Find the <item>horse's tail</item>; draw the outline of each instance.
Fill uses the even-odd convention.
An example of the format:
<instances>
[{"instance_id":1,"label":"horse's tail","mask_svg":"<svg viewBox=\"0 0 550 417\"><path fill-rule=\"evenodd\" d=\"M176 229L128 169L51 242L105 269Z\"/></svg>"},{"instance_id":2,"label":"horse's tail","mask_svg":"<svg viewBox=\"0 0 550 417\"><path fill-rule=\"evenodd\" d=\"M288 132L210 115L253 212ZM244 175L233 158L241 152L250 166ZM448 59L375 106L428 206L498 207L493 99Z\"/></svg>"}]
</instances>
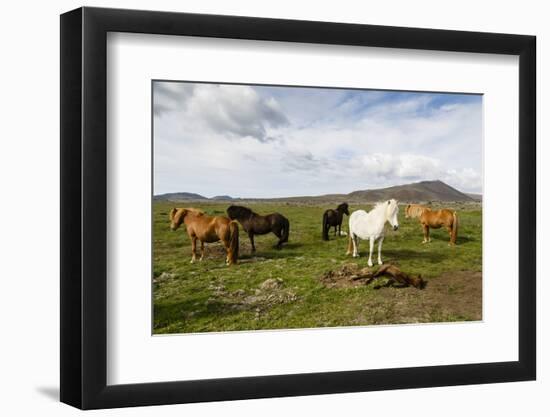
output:
<instances>
[{"instance_id":1,"label":"horse's tail","mask_svg":"<svg viewBox=\"0 0 550 417\"><path fill-rule=\"evenodd\" d=\"M236 221L231 221L229 224L229 236L230 244L229 248L230 252L230 264L236 264L238 259L239 245L239 232L238 225Z\"/></svg>"},{"instance_id":2,"label":"horse's tail","mask_svg":"<svg viewBox=\"0 0 550 417\"><path fill-rule=\"evenodd\" d=\"M458 231L458 218L456 212L457 211L453 211L453 221L451 235L451 244L456 244L457 235Z\"/></svg>"},{"instance_id":3,"label":"horse's tail","mask_svg":"<svg viewBox=\"0 0 550 417\"><path fill-rule=\"evenodd\" d=\"M288 242L289 232L289 220L285 217L283 217L283 229L281 241L282 243L287 242Z\"/></svg>"},{"instance_id":4,"label":"horse's tail","mask_svg":"<svg viewBox=\"0 0 550 417\"><path fill-rule=\"evenodd\" d=\"M348 245L346 255L348 255L352 254L353 250L353 246L352 239L353 233L352 235L351 230L348 237Z\"/></svg>"},{"instance_id":5,"label":"horse's tail","mask_svg":"<svg viewBox=\"0 0 550 417\"><path fill-rule=\"evenodd\" d=\"M323 229L322 232L322 236L323 240L327 241L329 240L328 231L329 227L328 222L328 211L325 211L323 215L323 220L322 225Z\"/></svg>"}]
</instances>

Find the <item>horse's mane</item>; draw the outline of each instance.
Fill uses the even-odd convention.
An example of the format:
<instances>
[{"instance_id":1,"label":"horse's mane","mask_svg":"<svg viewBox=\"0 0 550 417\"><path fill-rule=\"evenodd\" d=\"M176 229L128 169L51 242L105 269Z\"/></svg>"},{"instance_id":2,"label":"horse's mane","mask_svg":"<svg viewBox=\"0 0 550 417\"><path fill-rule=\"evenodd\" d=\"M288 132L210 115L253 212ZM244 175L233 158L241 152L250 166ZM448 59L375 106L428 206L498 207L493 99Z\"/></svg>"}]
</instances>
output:
<instances>
[{"instance_id":1,"label":"horse's mane","mask_svg":"<svg viewBox=\"0 0 550 417\"><path fill-rule=\"evenodd\" d=\"M243 206L233 205L227 209L227 212L230 218L240 219L250 217L251 215L256 214L249 208Z\"/></svg>"},{"instance_id":2,"label":"horse's mane","mask_svg":"<svg viewBox=\"0 0 550 417\"><path fill-rule=\"evenodd\" d=\"M179 222L183 213L190 213L196 216L201 216L205 214L202 210L194 208L174 208L171 217L171 219L173 215L173 220Z\"/></svg>"},{"instance_id":3,"label":"horse's mane","mask_svg":"<svg viewBox=\"0 0 550 417\"><path fill-rule=\"evenodd\" d=\"M416 204L409 204L407 208L407 215L413 218L417 218L420 217L423 213L431 210L427 207L422 205Z\"/></svg>"},{"instance_id":4,"label":"horse's mane","mask_svg":"<svg viewBox=\"0 0 550 417\"><path fill-rule=\"evenodd\" d=\"M387 201L382 201L384 202L379 202L375 203L375 204L372 210L370 211L372 211L383 208L387 205Z\"/></svg>"},{"instance_id":5,"label":"horse's mane","mask_svg":"<svg viewBox=\"0 0 550 417\"><path fill-rule=\"evenodd\" d=\"M203 215L206 213L203 210L195 208L185 208L187 211L196 215Z\"/></svg>"},{"instance_id":6,"label":"horse's mane","mask_svg":"<svg viewBox=\"0 0 550 417\"><path fill-rule=\"evenodd\" d=\"M337 207L337 209L342 208L346 208L350 207L347 205L349 204L345 202L340 204Z\"/></svg>"},{"instance_id":7,"label":"horse's mane","mask_svg":"<svg viewBox=\"0 0 550 417\"><path fill-rule=\"evenodd\" d=\"M371 212L377 210L384 209L388 206L387 202L392 200L387 200L385 201L379 202L375 203L375 204Z\"/></svg>"}]
</instances>

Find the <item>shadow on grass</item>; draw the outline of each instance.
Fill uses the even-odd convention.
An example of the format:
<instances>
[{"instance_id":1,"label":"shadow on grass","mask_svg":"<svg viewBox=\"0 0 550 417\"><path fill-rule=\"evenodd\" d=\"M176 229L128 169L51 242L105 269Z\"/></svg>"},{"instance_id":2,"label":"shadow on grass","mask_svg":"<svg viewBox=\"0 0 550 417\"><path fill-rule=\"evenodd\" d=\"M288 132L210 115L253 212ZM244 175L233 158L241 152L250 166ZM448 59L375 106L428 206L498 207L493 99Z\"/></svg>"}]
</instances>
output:
<instances>
[{"instance_id":1,"label":"shadow on grass","mask_svg":"<svg viewBox=\"0 0 550 417\"><path fill-rule=\"evenodd\" d=\"M245 304L236 300L225 299L214 296L208 297L195 297L184 301L156 303L154 307L154 325L153 334L172 333L182 333L211 331L206 328L214 321L218 322L216 327L224 326L219 320L228 320L232 316L237 315L245 311L254 311L254 306ZM171 326L176 326L179 328L170 331L162 330Z\"/></svg>"},{"instance_id":2,"label":"shadow on grass","mask_svg":"<svg viewBox=\"0 0 550 417\"><path fill-rule=\"evenodd\" d=\"M385 250L383 247L382 252L383 259L385 257L386 262L390 262L392 258L397 260L402 259L420 259L424 261L433 262L439 262L443 260L449 258L447 254L431 251L418 251L407 249L389 249ZM376 252L377 251L373 251L373 257ZM368 251L367 254L368 257Z\"/></svg>"},{"instance_id":3,"label":"shadow on grass","mask_svg":"<svg viewBox=\"0 0 550 417\"><path fill-rule=\"evenodd\" d=\"M249 248L241 248L239 252L239 259L243 259L247 260L257 258L272 259L276 259L293 258L299 256L304 256L305 252L302 250L295 250L298 249L304 249L306 245L301 243L284 243L281 249L277 249L275 245L265 249L257 248L256 252L251 252Z\"/></svg>"}]
</instances>

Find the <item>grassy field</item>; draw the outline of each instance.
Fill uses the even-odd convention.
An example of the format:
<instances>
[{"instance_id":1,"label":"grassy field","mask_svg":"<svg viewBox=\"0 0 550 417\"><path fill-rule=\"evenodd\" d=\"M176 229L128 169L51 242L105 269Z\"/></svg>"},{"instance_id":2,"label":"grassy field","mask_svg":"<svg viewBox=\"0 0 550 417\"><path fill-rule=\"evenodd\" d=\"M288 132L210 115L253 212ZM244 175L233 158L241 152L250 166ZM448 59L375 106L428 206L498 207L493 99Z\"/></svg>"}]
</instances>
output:
<instances>
[{"instance_id":1,"label":"grassy field","mask_svg":"<svg viewBox=\"0 0 550 417\"><path fill-rule=\"evenodd\" d=\"M154 267L153 287L154 307L154 334L173 333L323 327L401 323L481 320L482 215L480 206L457 207L460 223L457 246L449 247L446 229L432 230L430 244L422 245L422 232L417 220L405 219L402 206L399 213L400 228L396 233L388 227L382 253L383 261L397 265L409 274L420 274L429 281L426 289L386 287L376 289L374 284L339 288L326 286L320 278L328 271L339 269L344 265L353 263L367 267L368 242L360 241L360 258L356 259L346 256L347 237L334 237L331 233L329 242L321 240L321 222L323 211L336 205L316 206L285 203L256 203L247 205L260 214L278 211L290 220L290 241L280 251L274 247L278 239L272 234L255 237L257 252L252 257L248 237L240 228L240 263L231 267L224 266L225 253L220 243L208 245L204 261L190 264L191 244L184 227L175 232L170 231L168 213L173 206L194 206L214 215L225 215L226 203L186 203L155 202L153 239ZM350 212L359 209L371 209L368 205L350 205ZM347 216L342 229L347 230Z\"/></svg>"}]
</instances>

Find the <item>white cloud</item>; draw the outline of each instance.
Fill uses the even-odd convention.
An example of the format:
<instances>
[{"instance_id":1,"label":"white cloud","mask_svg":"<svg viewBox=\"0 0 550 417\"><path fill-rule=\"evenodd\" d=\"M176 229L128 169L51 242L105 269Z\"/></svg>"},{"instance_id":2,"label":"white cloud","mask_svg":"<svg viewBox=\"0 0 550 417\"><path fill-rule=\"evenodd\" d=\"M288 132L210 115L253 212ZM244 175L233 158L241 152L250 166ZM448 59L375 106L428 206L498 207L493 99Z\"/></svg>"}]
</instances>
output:
<instances>
[{"instance_id":1,"label":"white cloud","mask_svg":"<svg viewBox=\"0 0 550 417\"><path fill-rule=\"evenodd\" d=\"M209 130L238 138L250 136L260 141L269 141L268 128L288 125L288 121L274 98L262 98L253 88L246 86L207 84L161 83L155 94L155 108L157 116L174 111L181 119L205 130Z\"/></svg>"},{"instance_id":2,"label":"white cloud","mask_svg":"<svg viewBox=\"0 0 550 417\"><path fill-rule=\"evenodd\" d=\"M155 193L178 191L197 192L208 196L224 194L245 197L261 197L351 192L355 190L381 187L427 179L439 179L463 191L476 192L481 191L481 143L482 137L481 100L457 100L452 97L434 105L435 94L411 94L397 97L394 93L376 92L348 94L345 90L270 88L228 85L162 83L162 88L155 88L155 116L154 135L155 157Z\"/></svg>"}]
</instances>

